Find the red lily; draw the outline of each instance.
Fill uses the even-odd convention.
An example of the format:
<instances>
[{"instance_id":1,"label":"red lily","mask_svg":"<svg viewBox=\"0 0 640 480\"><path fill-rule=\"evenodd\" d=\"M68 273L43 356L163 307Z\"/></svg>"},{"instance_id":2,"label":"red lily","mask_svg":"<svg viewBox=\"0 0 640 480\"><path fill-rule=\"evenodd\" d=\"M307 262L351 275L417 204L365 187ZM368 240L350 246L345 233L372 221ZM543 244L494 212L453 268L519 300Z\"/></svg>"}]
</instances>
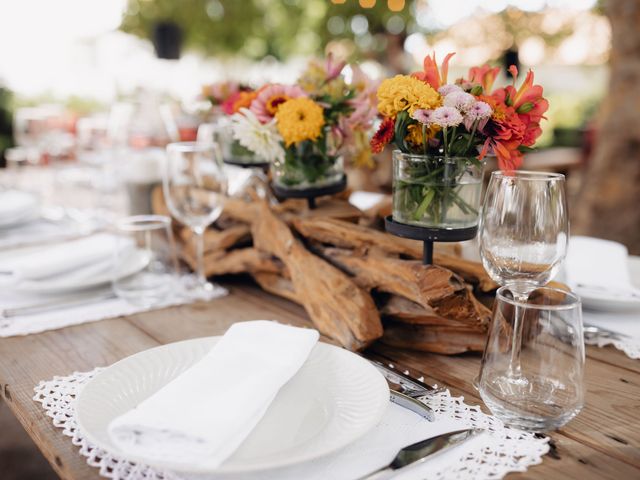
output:
<instances>
[{"instance_id":1,"label":"red lily","mask_svg":"<svg viewBox=\"0 0 640 480\"><path fill-rule=\"evenodd\" d=\"M423 72L415 72L410 75L428 84L436 90L441 86L447 83L448 69L449 60L456 54L454 53L450 53L446 55L439 70L437 64L435 51L431 56L425 56L423 63Z\"/></svg>"}]
</instances>

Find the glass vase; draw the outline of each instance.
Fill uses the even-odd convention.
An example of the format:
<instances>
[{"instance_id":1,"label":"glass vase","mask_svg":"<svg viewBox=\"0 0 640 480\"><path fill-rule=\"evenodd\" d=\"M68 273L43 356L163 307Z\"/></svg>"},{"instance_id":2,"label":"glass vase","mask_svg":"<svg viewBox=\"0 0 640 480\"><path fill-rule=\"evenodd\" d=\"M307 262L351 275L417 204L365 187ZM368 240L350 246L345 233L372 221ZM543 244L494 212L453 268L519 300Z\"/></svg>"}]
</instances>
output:
<instances>
[{"instance_id":1,"label":"glass vase","mask_svg":"<svg viewBox=\"0 0 640 480\"><path fill-rule=\"evenodd\" d=\"M332 185L340 182L344 175L344 164L342 156L334 156L326 153L327 149L321 147L315 143L306 142L294 148L287 149L284 160L273 162L271 168L273 180L277 186L289 189L301 189L314 188Z\"/></svg>"},{"instance_id":2,"label":"glass vase","mask_svg":"<svg viewBox=\"0 0 640 480\"><path fill-rule=\"evenodd\" d=\"M428 228L459 229L477 226L481 195L484 164L473 157L446 157L442 155L423 155L409 154L396 150L393 154L393 218L396 222Z\"/></svg>"},{"instance_id":3,"label":"glass vase","mask_svg":"<svg viewBox=\"0 0 640 480\"><path fill-rule=\"evenodd\" d=\"M205 143L214 143L220 146L222 156L224 163L248 165L260 165L268 163L264 158L241 145L239 141L233 138L233 134L231 124L224 118L217 121L218 122L201 124L198 129L198 142Z\"/></svg>"}]
</instances>

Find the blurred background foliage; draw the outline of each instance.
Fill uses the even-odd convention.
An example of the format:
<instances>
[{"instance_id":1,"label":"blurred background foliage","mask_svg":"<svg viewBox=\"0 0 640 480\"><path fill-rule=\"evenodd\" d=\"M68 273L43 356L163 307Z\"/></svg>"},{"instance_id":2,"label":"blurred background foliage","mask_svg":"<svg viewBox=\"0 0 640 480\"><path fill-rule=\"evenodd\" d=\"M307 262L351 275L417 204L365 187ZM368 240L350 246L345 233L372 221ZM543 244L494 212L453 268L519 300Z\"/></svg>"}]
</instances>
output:
<instances>
[{"instance_id":1,"label":"blurred background foliage","mask_svg":"<svg viewBox=\"0 0 640 480\"><path fill-rule=\"evenodd\" d=\"M575 31L577 17L554 14L551 19L548 11L526 11L510 6L495 12L486 11L478 15L471 15L478 5L473 2L469 4L469 17L451 28L433 16L434 3L426 0L182 0L129 0L120 29L143 38L152 38L155 24L168 21L175 22L183 31L185 48L199 51L211 56L244 56L256 60L270 55L281 61L290 56L316 54L332 43L341 43L344 51L353 59L378 56L386 51L390 37L398 36L403 39L414 33L421 33L431 44L445 37L454 37L460 47L482 45L491 50L490 57L496 60L503 51L518 47L531 38L551 49L557 48L561 42Z\"/></svg>"}]
</instances>

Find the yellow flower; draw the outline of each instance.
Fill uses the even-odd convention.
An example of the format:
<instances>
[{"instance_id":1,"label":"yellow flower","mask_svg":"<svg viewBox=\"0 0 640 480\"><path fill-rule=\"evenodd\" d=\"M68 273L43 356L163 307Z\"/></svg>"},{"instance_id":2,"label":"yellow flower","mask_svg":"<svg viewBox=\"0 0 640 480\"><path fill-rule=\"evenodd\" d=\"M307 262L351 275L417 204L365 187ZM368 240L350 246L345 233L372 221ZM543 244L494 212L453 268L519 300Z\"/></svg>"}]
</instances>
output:
<instances>
[{"instance_id":1,"label":"yellow flower","mask_svg":"<svg viewBox=\"0 0 640 480\"><path fill-rule=\"evenodd\" d=\"M441 105L441 97L432 87L422 81L410 76L401 75L397 75L389 79L385 79L380 85L377 92L378 102L378 109L381 114L386 117L395 118L399 112L407 109L411 115L416 109L433 109Z\"/></svg>"},{"instance_id":2,"label":"yellow flower","mask_svg":"<svg viewBox=\"0 0 640 480\"><path fill-rule=\"evenodd\" d=\"M325 123L322 107L312 100L306 97L298 97L287 101L281 104L276 113L276 121L278 130L284 140L287 147L292 144L307 140L315 141L321 135L322 129Z\"/></svg>"},{"instance_id":3,"label":"yellow flower","mask_svg":"<svg viewBox=\"0 0 640 480\"><path fill-rule=\"evenodd\" d=\"M407 142L417 147L423 147L424 143L423 130L423 124L412 124L407 127L408 135L404 138ZM434 137L440 130L440 127L434 125L432 126L426 127L425 131L427 140Z\"/></svg>"}]
</instances>

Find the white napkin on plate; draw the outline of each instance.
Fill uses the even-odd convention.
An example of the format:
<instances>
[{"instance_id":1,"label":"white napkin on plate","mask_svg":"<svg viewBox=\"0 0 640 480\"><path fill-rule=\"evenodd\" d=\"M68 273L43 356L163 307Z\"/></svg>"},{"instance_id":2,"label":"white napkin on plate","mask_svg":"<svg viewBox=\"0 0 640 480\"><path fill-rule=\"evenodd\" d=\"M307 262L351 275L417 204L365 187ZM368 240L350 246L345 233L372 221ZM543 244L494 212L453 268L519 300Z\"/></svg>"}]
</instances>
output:
<instances>
[{"instance_id":1,"label":"white napkin on plate","mask_svg":"<svg viewBox=\"0 0 640 480\"><path fill-rule=\"evenodd\" d=\"M55 245L33 249L23 253L16 251L15 255L0 260L0 270L5 275L9 275L12 281L33 280L39 280L75 270L79 268L90 264L109 261L113 257L116 246L117 238L110 234L102 233Z\"/></svg>"},{"instance_id":2,"label":"white napkin on plate","mask_svg":"<svg viewBox=\"0 0 640 480\"><path fill-rule=\"evenodd\" d=\"M566 280L569 286L578 292L587 290L597 294L603 294L615 296L636 297L640 298L640 290L632 286L628 266L628 249L623 245L616 242L588 237L576 236L571 238L565 264Z\"/></svg>"},{"instance_id":3,"label":"white napkin on plate","mask_svg":"<svg viewBox=\"0 0 640 480\"><path fill-rule=\"evenodd\" d=\"M36 195L17 190L7 190L0 192L0 222L4 223L8 223L22 219L31 216L38 207L39 203L39 199Z\"/></svg>"},{"instance_id":4,"label":"white napkin on plate","mask_svg":"<svg viewBox=\"0 0 640 480\"><path fill-rule=\"evenodd\" d=\"M147 458L159 458L185 464L204 463L210 466L218 466L234 452L250 433L262 417L282 386L292 378L304 363L319 337L318 331L288 326L265 320L235 323L205 357L133 409L112 421L108 429L112 440L124 452Z\"/></svg>"}]
</instances>

